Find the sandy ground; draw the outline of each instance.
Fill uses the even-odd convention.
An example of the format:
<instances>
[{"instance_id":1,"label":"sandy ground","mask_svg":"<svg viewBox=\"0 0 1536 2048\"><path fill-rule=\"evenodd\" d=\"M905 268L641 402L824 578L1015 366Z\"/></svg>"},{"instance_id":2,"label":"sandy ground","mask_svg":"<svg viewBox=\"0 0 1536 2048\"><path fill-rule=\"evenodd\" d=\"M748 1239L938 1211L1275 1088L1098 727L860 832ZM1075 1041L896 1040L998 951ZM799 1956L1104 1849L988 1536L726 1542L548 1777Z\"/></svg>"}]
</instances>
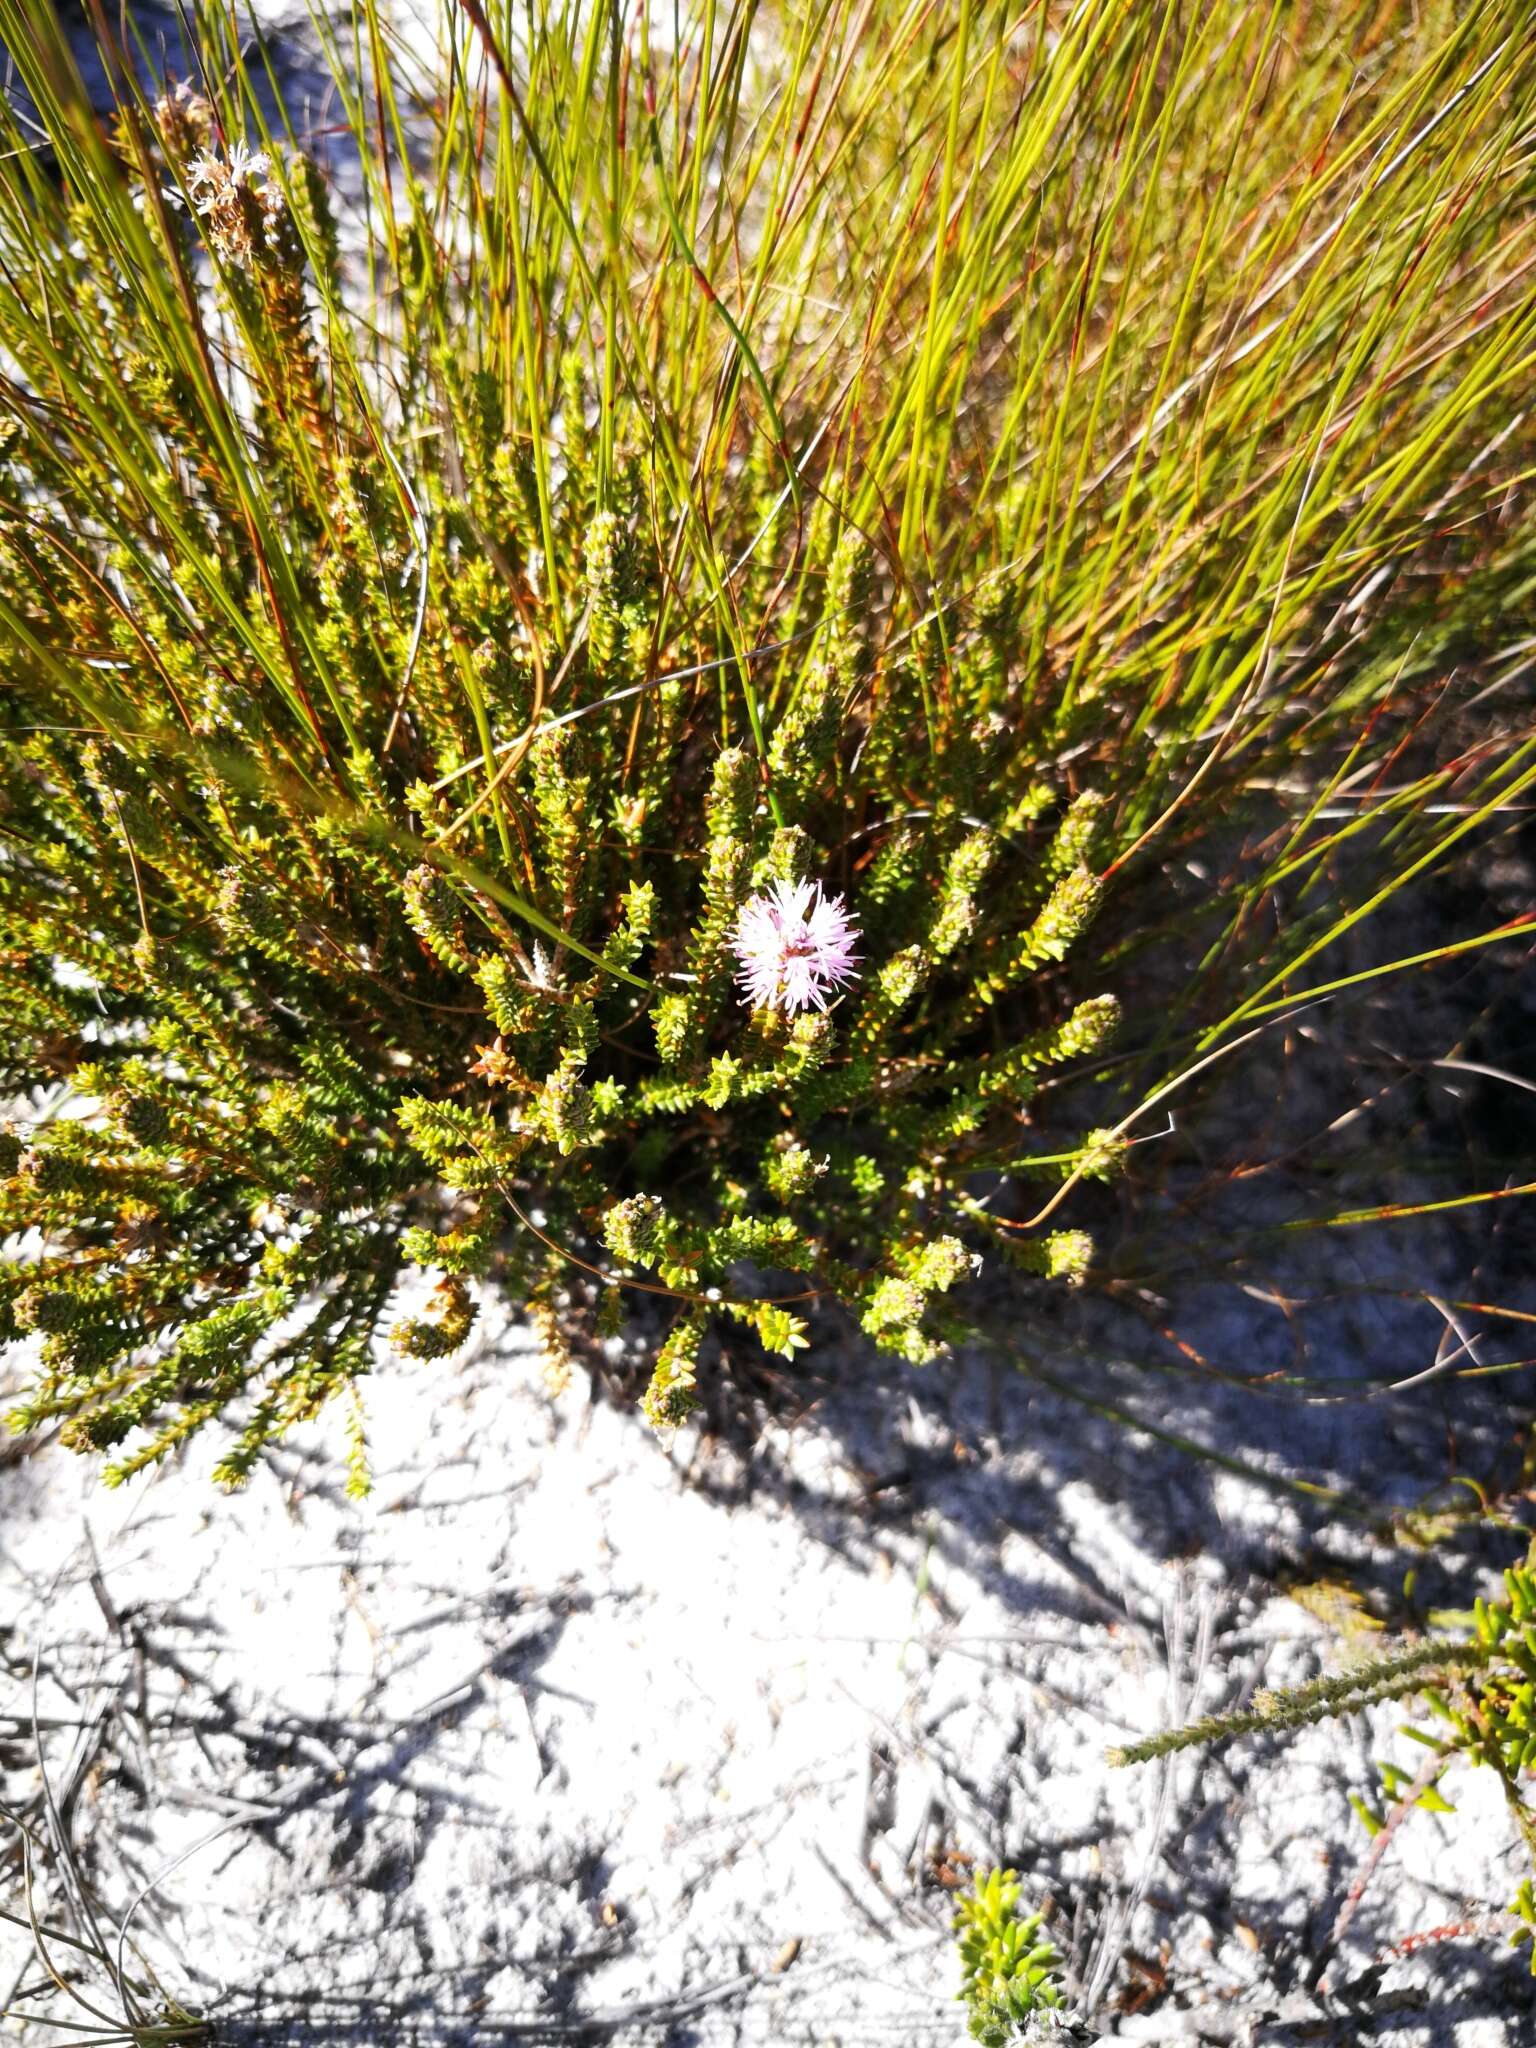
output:
<instances>
[{"instance_id":1,"label":"sandy ground","mask_svg":"<svg viewBox=\"0 0 1536 2048\"><path fill-rule=\"evenodd\" d=\"M975 1860L1019 1867L1111 2032L1141 2040L1382 2042L1498 2048L1529 2038L1536 1999L1502 1926L1420 1942L1428 1932L1494 1915L1519 1881L1517 1845L1491 1773L1460 1772L1451 1815L1416 1814L1395 1836L1337 1953L1325 1941L1369 1843L1346 1800L1372 1788L1372 1757L1414 1758L1392 1712L1148 1770L1111 1771L1105 1746L1336 1659L1339 1635L1276 1587L1295 1576L1388 1584L1406 1563L1363 1524L1186 1457L992 1363L896 1374L851 1360L806 1414L766 1426L749 1454L689 1430L661 1448L635 1416L579 1390L551 1409L525 1336L492 1326L469 1361L380 1374L368 1392L377 1490L362 1506L342 1496L333 1440L280 1452L237 1501L211 1495L204 1456L116 1496L54 1448L0 1473L1 1748L10 1803L37 1807L34 1704L51 1783L114 1922L161 1871L132 1925L171 1988L252 2042L556 2040L583 2033L679 2042L959 2042L948 1889ZM1429 1405L1293 1412L1224 1390L1153 1381L1159 1427L1211 1436L1275 1473L1299 1464L1350 1485L1389 1454L1405 1499L1443 1468L1443 1418ZM1054 1372L1149 1414L1149 1381L1105 1368L1102 1307L1077 1318L1040 1306ZM11 1929L0 1958L21 1970L25 1939ZM1320 1961L1332 1995L1307 1989Z\"/></svg>"},{"instance_id":2,"label":"sandy ground","mask_svg":"<svg viewBox=\"0 0 1536 2048\"><path fill-rule=\"evenodd\" d=\"M550 1405L526 1332L491 1302L469 1356L422 1367L384 1361L366 1388L376 1490L360 1505L342 1493L340 1420L275 1454L233 1501L207 1483L216 1443L115 1495L53 1445L0 1462L0 1792L39 1822L43 1763L86 1878L179 1995L251 2048L565 2040L960 2044L950 1893L975 1864L1013 1864L1043 1905L1092 2030L1128 2040L1268 2047L1510 2048L1536 2037L1536 1982L1507 1940L1519 1845L1492 1774L1460 1767L1443 1785L1455 1811L1411 1814L1375 1865L1349 1796L1375 1796L1377 1759L1418 1768L1401 1707L1131 1772L1109 1768L1106 1747L1332 1667L1360 1648L1359 1604L1398 1627L1467 1600L1527 1547L1529 1403L1521 1374L1458 1375L1521 1358L1526 1326L1458 1300L1536 1314L1536 1284L1517 1202L1329 1232L1278 1227L1358 1205L1496 1183L1526 1097L1503 1081L1528 1047L1536 990L1514 955L1423 982L1409 1008L1311 1011L1133 1154L1130 1181L1073 1207L1100 1230L1109 1285L1077 1296L984 1275L982 1301L1004 1333L993 1353L913 1372L834 1342L735 1402L707 1375L705 1421L660 1445L603 1372ZM1467 1505L1473 1477L1493 1510L1414 1538L1412 1517ZM34 1970L22 1932L0 1926L0 1993ZM1462 913L1444 896L1404 906L1421 934ZM1369 1870L1353 1919L1333 1938L1352 1886ZM13 1853L0 1872L14 1911L21 1873Z\"/></svg>"}]
</instances>

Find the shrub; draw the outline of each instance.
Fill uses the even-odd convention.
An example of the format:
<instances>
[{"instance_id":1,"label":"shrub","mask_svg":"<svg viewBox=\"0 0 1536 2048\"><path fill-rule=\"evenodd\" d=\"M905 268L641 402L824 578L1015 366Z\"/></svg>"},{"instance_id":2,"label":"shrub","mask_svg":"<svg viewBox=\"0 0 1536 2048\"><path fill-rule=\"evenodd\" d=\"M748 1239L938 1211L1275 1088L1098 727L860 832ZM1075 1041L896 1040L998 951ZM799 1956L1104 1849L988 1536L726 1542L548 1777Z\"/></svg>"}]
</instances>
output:
<instances>
[{"instance_id":1,"label":"shrub","mask_svg":"<svg viewBox=\"0 0 1536 2048\"><path fill-rule=\"evenodd\" d=\"M0 705L10 749L0 887L4 1081L29 1110L3 1145L0 1229L27 1236L1 1287L6 1336L35 1338L40 1366L14 1418L137 1472L228 1410L221 1480L239 1484L271 1440L339 1393L350 1400L355 1485L367 1483L356 1390L385 1328L408 1358L452 1352L492 1283L529 1307L560 1385L573 1332L614 1331L637 1289L672 1305L644 1406L664 1426L689 1412L708 1332L742 1325L783 1356L806 1347L814 1304L840 1304L884 1350L921 1363L963 1334L978 1257L1075 1280L1091 1254L1081 1229L1025 1228L983 1176L1112 1173L1129 1126L1051 1136L1036 1097L1053 1066L1096 1061L1120 1018L1089 933L1105 891L1311 766L1265 862L1212 906L1212 957L1242 952L1278 879L1304 904L1217 1032L1283 1002L1273 988L1365 913L1311 894L1341 844L1382 843L1365 909L1526 787L1525 755L1494 737L1425 754L1421 724L1475 630L1529 586L1531 533L1509 510L1531 453L1510 396L1531 364L1529 107L1534 57L1513 5L1427 7L1385 32L1368 6L1285 35L1263 6L869 9L833 4L784 37L756 8L703 12L677 51L605 9L452 9L453 69L417 84L370 3L351 51L322 38L349 144L339 157L297 134L233 14L203 0L179 83L99 30L114 107L95 114L44 0L0 0L0 33L29 96L0 134ZM1408 755L1414 774L1379 778L1343 829L1322 798ZM396 1303L414 1268L438 1277L423 1308Z\"/></svg>"},{"instance_id":2,"label":"shrub","mask_svg":"<svg viewBox=\"0 0 1536 2048\"><path fill-rule=\"evenodd\" d=\"M973 1892L959 1899L954 1922L963 1981L960 1997L967 2004L970 2035L985 2048L1003 2048L1023 2038L1030 2023L1063 2007L1057 1971L1058 1959L1052 1943L1041 1934L1042 1916L1018 1913L1021 1890L1016 1871L995 1869L976 1874Z\"/></svg>"}]
</instances>

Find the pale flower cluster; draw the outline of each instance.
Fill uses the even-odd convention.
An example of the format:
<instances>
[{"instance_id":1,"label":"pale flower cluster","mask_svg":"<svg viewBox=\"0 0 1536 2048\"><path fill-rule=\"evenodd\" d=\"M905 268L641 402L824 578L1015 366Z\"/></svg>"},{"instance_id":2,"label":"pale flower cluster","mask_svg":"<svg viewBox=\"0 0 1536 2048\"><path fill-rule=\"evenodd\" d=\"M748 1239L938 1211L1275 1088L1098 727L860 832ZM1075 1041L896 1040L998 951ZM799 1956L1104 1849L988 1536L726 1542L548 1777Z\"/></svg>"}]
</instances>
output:
<instances>
[{"instance_id":1,"label":"pale flower cluster","mask_svg":"<svg viewBox=\"0 0 1536 2048\"><path fill-rule=\"evenodd\" d=\"M824 1012L830 997L856 978L858 929L840 896L826 894L819 882L779 882L749 899L740 912L731 940L742 966L738 978L744 1000L754 1008L775 1009L790 1014L813 1007Z\"/></svg>"},{"instance_id":2,"label":"pale flower cluster","mask_svg":"<svg viewBox=\"0 0 1536 2048\"><path fill-rule=\"evenodd\" d=\"M269 153L236 141L224 157L212 152L195 157L187 166L187 188L197 214L205 221L210 242L227 262L250 270L260 255L275 248L284 217L284 202L279 188L268 182L272 166Z\"/></svg>"}]
</instances>

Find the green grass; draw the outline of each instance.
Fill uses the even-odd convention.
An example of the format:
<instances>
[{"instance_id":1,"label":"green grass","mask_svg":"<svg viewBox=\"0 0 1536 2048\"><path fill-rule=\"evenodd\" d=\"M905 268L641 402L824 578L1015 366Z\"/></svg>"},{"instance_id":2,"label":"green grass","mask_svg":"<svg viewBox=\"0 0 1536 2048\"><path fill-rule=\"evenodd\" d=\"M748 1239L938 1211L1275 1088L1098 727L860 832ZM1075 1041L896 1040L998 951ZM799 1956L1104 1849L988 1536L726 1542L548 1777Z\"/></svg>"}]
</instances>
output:
<instances>
[{"instance_id":1,"label":"green grass","mask_svg":"<svg viewBox=\"0 0 1536 2048\"><path fill-rule=\"evenodd\" d=\"M441 77L418 76L371 3L340 33L315 12L335 92L318 116L274 98L264 45L221 5L191 7L190 101L157 111L168 81L97 14L118 112L92 114L49 4L0 0L0 33L32 101L0 133L0 704L10 763L0 882L5 1083L32 1094L40 1128L13 1141L0 1224L45 1240L14 1277L11 1333L43 1332L46 1370L19 1414L142 1467L233 1404L242 1422L222 1476L237 1483L270 1437L358 1381L408 1268L441 1270L433 1311L396 1325L400 1349L426 1356L462 1341L487 1278L531 1303L560 1381L568 1327L612 1326L635 1288L677 1302L649 1407L662 1422L686 1412L706 1327L739 1322L791 1353L813 1306L836 1299L903 1356L927 1357L965 1330L963 1259L974 1249L1070 1277L1087 1257L1070 1205L1145 1117L1295 1005L1488 943L1487 930L1361 968L1345 950L1403 892L1502 830L1536 777L1527 677L1536 551L1526 397L1536 365L1536 57L1523 5L912 4L452 7ZM730 999L728 926L749 888L803 873L848 896L866 931L865 983L826 1032L746 1019ZM1134 1085L1111 1135L1050 1130L1037 1072L1102 1057L1112 992L1131 1025ZM1203 951L1181 1003L1139 1014L1143 950L1175 913ZM1255 820L1265 834L1192 911L1166 880L1177 864ZM1034 1161L1016 1216L976 1207L977 1176ZM265 181L229 177L236 143L271 152ZM1102 941L1087 925L1104 887L1123 906ZM475 1065L497 1032L509 1073Z\"/></svg>"}]
</instances>

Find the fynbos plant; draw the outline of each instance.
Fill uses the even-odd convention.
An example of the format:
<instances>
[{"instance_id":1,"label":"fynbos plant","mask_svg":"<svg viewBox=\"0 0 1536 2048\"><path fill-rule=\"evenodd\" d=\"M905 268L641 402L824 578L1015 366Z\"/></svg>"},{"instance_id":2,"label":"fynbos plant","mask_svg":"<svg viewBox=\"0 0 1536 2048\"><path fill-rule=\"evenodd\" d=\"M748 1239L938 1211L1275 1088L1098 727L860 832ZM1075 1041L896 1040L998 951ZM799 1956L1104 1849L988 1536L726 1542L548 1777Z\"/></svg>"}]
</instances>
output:
<instances>
[{"instance_id":1,"label":"fynbos plant","mask_svg":"<svg viewBox=\"0 0 1536 2048\"><path fill-rule=\"evenodd\" d=\"M978 1211L957 1231L969 1178L1010 1156L1039 1071L1106 1042L1117 1008L1101 997L1023 1033L1016 1004L1034 975L1062 960L1097 908L1095 796L1045 784L1003 715L984 640L934 621L886 646L873 548L824 492L776 571L807 590L797 681L767 736L747 649L700 666L637 454L595 444L581 378L566 372L558 467L509 437L503 392L433 324L443 284L405 264L399 368L419 362L440 462L413 486L382 453L359 366L325 345L342 297L324 191L309 165L222 141L213 104L183 89L79 139L63 195L27 194L70 245L54 252L90 309L90 354L66 368L27 324L7 450L6 609L16 750L7 863L9 1084L57 1086L47 1115L5 1137L3 1225L36 1233L41 1253L5 1269L6 1333L39 1339L40 1371L14 1422L62 1421L66 1444L114 1452L113 1481L146 1467L240 1399L247 1405L218 1477L238 1484L267 1443L364 1375L406 1269L440 1275L423 1310L391 1321L398 1352L431 1359L463 1344L486 1280L537 1306L554 1356L562 1318L618 1325L629 1286L676 1303L644 1406L658 1426L684 1419L710 1324L745 1324L770 1353L804 1348L811 1303L841 1301L883 1348L925 1362L958 1326L945 1301L977 1264ZM780 486L743 489L724 552L745 552ZM117 424L132 446L102 445L97 382L138 378ZM922 721L922 819L908 824L911 731ZM148 328L157 314L179 320L178 384ZM71 397L61 413L34 396L63 374ZM119 218L101 194L122 183L139 203ZM96 731L62 731L88 696ZM580 574L556 588L557 540Z\"/></svg>"},{"instance_id":2,"label":"fynbos plant","mask_svg":"<svg viewBox=\"0 0 1536 2048\"><path fill-rule=\"evenodd\" d=\"M1369 62L1334 30L1293 48L1270 8L1038 10L965 6L956 41L933 12L842 8L765 52L748 7L701 18L669 53L607 8L450 8L442 76L413 83L369 0L354 53L326 45L347 156L331 165L291 130L233 13L197 5L178 83L98 31L114 106L93 110L45 0L0 0L0 33L28 102L0 116L0 702L8 759L0 866L0 1081L24 1102L0 1145L4 1336L34 1343L37 1372L14 1417L136 1473L227 1413L221 1481L238 1485L274 1438L342 1396L358 1487L367 1471L357 1390L387 1330L407 1358L455 1351L493 1284L528 1308L559 1387L575 1333L616 1330L638 1292L669 1305L644 1407L663 1426L689 1413L711 1329L792 1356L827 1303L904 1360L930 1361L963 1332L978 1258L1076 1280L1092 1250L1080 1228L1025 1230L982 1176L1113 1174L1124 1129L1051 1136L1034 1123L1051 1069L1097 1058L1120 1020L1088 934L1112 864L1280 783L1298 735L1372 761L1461 632L1460 593L1523 589L1529 538L1500 512L1528 456L1504 403L1532 349L1519 111L1530 48L1486 9L1434 19ZM1395 860L1427 860L1524 787L1524 758L1492 746L1381 798ZM1299 889L1337 841L1309 799L1274 864ZM1310 960L1333 934L1303 919L1285 945ZM1425 803L1454 774L1460 807Z\"/></svg>"},{"instance_id":3,"label":"fynbos plant","mask_svg":"<svg viewBox=\"0 0 1536 2048\"><path fill-rule=\"evenodd\" d=\"M985 2048L1004 2048L1025 2038L1031 2022L1062 2008L1057 1953L1042 1931L1042 1915L1019 1913L1021 1890L1016 1871L994 1869L976 1874L973 1892L957 1901L955 1928L963 1981L960 1997L967 2004L970 2035Z\"/></svg>"}]
</instances>

